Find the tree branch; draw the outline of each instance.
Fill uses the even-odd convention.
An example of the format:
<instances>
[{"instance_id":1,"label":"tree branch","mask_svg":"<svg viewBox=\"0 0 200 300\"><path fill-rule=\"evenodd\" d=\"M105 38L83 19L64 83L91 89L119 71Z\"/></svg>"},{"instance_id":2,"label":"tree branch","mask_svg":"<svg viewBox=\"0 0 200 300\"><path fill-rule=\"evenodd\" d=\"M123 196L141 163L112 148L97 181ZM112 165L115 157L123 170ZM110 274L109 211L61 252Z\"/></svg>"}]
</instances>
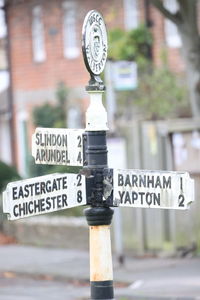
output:
<instances>
[{"instance_id":1,"label":"tree branch","mask_svg":"<svg viewBox=\"0 0 200 300\"><path fill-rule=\"evenodd\" d=\"M170 11L165 8L162 2L163 1L157 0L150 0L150 1L164 16L169 19L173 22L178 25L180 23L180 19L178 14L177 13L175 14L171 13Z\"/></svg>"}]
</instances>

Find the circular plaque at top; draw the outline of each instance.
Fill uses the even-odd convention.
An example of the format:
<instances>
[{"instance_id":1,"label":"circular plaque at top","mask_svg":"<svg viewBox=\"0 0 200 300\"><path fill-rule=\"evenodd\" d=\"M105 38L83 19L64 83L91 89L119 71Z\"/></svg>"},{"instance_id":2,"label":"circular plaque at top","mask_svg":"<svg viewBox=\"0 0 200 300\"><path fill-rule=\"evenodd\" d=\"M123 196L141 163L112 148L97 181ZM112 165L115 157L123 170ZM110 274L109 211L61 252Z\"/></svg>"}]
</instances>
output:
<instances>
[{"instance_id":1,"label":"circular plaque at top","mask_svg":"<svg viewBox=\"0 0 200 300\"><path fill-rule=\"evenodd\" d=\"M99 75L104 69L106 61L107 55L107 36L106 27L102 15L98 12L94 10L90 10L86 16L84 21L82 33L82 47L83 55L86 67L89 72L95 75Z\"/></svg>"}]
</instances>

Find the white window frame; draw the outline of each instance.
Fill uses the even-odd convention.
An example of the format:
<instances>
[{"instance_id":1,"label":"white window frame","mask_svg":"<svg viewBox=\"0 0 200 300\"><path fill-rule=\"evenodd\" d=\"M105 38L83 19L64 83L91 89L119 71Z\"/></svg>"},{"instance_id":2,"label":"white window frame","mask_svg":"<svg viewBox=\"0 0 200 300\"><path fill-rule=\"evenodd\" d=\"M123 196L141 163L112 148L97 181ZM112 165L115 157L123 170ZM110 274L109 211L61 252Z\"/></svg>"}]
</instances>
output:
<instances>
[{"instance_id":1,"label":"white window frame","mask_svg":"<svg viewBox=\"0 0 200 300\"><path fill-rule=\"evenodd\" d=\"M76 22L76 16L77 14L76 7L77 9L75 0L67 0L69 1L65 1L62 3L63 11L63 44L64 50L63 48L64 53L64 57L68 58L69 59L74 59L78 57L79 55L79 48L77 42Z\"/></svg>"},{"instance_id":2,"label":"white window frame","mask_svg":"<svg viewBox=\"0 0 200 300\"><path fill-rule=\"evenodd\" d=\"M165 36L166 42L168 47L173 48L179 48L182 46L182 42L176 24L175 24L171 21L169 19L165 18L165 25L164 23L165 29ZM178 9L178 4L176 0L164 0L164 7L172 13L176 13Z\"/></svg>"},{"instance_id":3,"label":"white window frame","mask_svg":"<svg viewBox=\"0 0 200 300\"><path fill-rule=\"evenodd\" d=\"M45 37L43 19L42 8L39 4L32 9L32 42L33 58L34 62L36 62L40 63L45 61L46 59L45 41Z\"/></svg>"},{"instance_id":4,"label":"white window frame","mask_svg":"<svg viewBox=\"0 0 200 300\"><path fill-rule=\"evenodd\" d=\"M124 0L124 24L125 28L127 31L130 30L137 28L139 24L139 15L138 0Z\"/></svg>"},{"instance_id":5,"label":"white window frame","mask_svg":"<svg viewBox=\"0 0 200 300\"><path fill-rule=\"evenodd\" d=\"M26 138L26 133L24 129L24 125L26 126L29 117L26 111L23 110L23 111L18 112L16 120L17 122L17 137L19 142L18 145L18 156L19 168L19 172L23 177L27 177L27 170L26 159L27 154L26 149L27 149Z\"/></svg>"},{"instance_id":6,"label":"white window frame","mask_svg":"<svg viewBox=\"0 0 200 300\"><path fill-rule=\"evenodd\" d=\"M0 4L0 38L5 38L7 34L7 29L5 21L5 13L3 9L1 7L1 2Z\"/></svg>"}]
</instances>

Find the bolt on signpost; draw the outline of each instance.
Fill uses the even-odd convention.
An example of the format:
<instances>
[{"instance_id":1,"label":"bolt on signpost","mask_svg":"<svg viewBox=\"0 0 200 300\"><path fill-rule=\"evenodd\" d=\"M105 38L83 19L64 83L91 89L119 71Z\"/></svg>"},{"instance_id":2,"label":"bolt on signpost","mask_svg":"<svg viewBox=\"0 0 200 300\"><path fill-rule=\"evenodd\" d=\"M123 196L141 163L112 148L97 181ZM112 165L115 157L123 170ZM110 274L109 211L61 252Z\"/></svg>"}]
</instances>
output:
<instances>
[{"instance_id":1,"label":"bolt on signpost","mask_svg":"<svg viewBox=\"0 0 200 300\"><path fill-rule=\"evenodd\" d=\"M102 103L102 98L105 88L100 76L105 66L107 55L107 38L106 29L103 18L99 12L93 10L88 12L83 25L83 36L82 45L83 55L86 67L90 74L90 80L86 89L90 97L90 104L86 113L86 129L71 129L37 128L32 138L32 153L36 164L62 165L83 167L79 174L52 174L9 183L3 194L3 211L8 215L8 219L13 220L83 205L91 205L84 211L90 230L90 267L91 299L114 300L113 283L113 275L110 232L110 226L113 214L113 207L123 206L128 207L175 209L187 209L194 200L194 182L187 172L178 172L114 169L108 168L107 161L106 130L108 130L107 119L107 114Z\"/></svg>"}]
</instances>

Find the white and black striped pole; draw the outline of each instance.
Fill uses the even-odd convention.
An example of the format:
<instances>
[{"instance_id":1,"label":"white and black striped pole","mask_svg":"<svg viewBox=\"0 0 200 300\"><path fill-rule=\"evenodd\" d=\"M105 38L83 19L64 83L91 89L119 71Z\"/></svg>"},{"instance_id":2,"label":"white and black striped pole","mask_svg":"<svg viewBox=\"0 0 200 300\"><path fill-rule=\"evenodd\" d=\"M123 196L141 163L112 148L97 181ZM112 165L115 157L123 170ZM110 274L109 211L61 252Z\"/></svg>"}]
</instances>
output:
<instances>
[{"instance_id":1,"label":"white and black striped pole","mask_svg":"<svg viewBox=\"0 0 200 300\"><path fill-rule=\"evenodd\" d=\"M85 137L86 141L85 152L85 172L92 181L91 188L91 197L86 201L92 205L84 211L90 230L90 271L91 293L91 299L114 300L113 283L112 255L111 250L110 227L113 211L106 203L104 196L104 170L108 168L107 163L107 156L106 133L108 129L107 120L107 114L102 102L102 97L105 87L99 75L103 70L105 66L107 55L107 36L105 24L103 18L99 12L92 10L86 16L83 26L83 34L82 47L84 60L91 77L89 84L86 89L90 96L90 104L86 113L86 128Z\"/></svg>"}]
</instances>

